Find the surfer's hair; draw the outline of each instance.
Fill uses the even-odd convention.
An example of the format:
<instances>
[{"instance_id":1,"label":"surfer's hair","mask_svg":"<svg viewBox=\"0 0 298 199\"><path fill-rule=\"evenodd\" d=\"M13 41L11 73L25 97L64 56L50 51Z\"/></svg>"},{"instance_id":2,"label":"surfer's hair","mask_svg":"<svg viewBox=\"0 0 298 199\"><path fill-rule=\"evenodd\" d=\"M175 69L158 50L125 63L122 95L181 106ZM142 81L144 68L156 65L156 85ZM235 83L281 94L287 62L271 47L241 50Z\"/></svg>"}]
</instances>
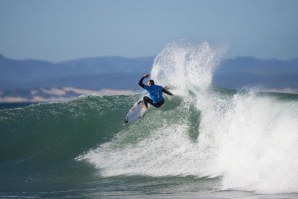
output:
<instances>
[{"instance_id":1,"label":"surfer's hair","mask_svg":"<svg viewBox=\"0 0 298 199\"><path fill-rule=\"evenodd\" d=\"M154 80L149 80L150 84L152 85L156 84L154 82Z\"/></svg>"}]
</instances>

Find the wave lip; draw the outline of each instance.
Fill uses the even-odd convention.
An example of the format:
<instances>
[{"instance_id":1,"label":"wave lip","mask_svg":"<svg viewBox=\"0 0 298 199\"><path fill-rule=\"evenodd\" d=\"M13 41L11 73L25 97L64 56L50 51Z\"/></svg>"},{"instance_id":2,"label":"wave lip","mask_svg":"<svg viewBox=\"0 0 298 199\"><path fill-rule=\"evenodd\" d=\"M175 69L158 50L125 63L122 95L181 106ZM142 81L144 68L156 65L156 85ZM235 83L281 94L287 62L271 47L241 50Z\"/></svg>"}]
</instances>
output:
<instances>
[{"instance_id":1,"label":"wave lip","mask_svg":"<svg viewBox=\"0 0 298 199\"><path fill-rule=\"evenodd\" d=\"M175 88L176 94L187 95L189 90L205 89L205 90L211 86L214 71L218 65L225 51L224 48L216 47L218 48L212 48L207 42L203 42L198 45L194 45L184 41L169 43L161 52L155 59L153 67L151 73L152 78L159 84L164 85Z\"/></svg>"}]
</instances>

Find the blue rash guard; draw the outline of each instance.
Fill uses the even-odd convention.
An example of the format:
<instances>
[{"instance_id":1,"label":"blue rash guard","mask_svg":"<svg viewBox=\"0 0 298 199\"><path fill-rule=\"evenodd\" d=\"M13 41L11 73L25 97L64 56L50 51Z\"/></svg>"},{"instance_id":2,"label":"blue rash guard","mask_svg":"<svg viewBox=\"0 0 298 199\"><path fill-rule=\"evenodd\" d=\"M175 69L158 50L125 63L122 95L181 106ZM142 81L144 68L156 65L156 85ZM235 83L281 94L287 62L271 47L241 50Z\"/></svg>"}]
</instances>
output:
<instances>
[{"instance_id":1,"label":"blue rash guard","mask_svg":"<svg viewBox=\"0 0 298 199\"><path fill-rule=\"evenodd\" d=\"M143 76L139 82L139 84L142 88L146 89L149 94L149 97L145 96L143 97L146 108L148 108L147 102L148 103L149 103L155 107L157 107L157 108L163 105L164 101L163 94L162 94L163 92L169 95L173 96L174 95L170 92L166 90L161 86L153 84L154 85L148 86L144 84L143 85L143 80L146 78L144 77Z\"/></svg>"},{"instance_id":2,"label":"blue rash guard","mask_svg":"<svg viewBox=\"0 0 298 199\"><path fill-rule=\"evenodd\" d=\"M154 85L150 86L144 85L144 87L143 87L149 94L149 96L153 102L154 103L158 103L164 100L162 92L163 92L163 87L158 85Z\"/></svg>"}]
</instances>

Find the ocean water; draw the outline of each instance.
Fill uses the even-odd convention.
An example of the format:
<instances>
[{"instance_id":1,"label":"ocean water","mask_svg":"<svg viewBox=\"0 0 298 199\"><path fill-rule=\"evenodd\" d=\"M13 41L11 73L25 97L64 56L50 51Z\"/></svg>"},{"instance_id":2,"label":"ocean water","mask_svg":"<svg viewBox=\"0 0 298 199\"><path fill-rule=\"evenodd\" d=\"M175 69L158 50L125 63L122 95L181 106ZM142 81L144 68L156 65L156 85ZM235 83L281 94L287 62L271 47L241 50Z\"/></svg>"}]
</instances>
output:
<instances>
[{"instance_id":1,"label":"ocean water","mask_svg":"<svg viewBox=\"0 0 298 199\"><path fill-rule=\"evenodd\" d=\"M52 103L15 106L2 105L0 111L0 198L7 198L298 198L298 95L265 93L258 88L248 88L238 91L212 87L212 75L222 56L223 50L212 47L206 42L196 46L188 44L174 43L167 45L156 58L151 73L153 78L157 83L170 87L175 96L166 98L166 103L161 108L148 111L142 119L130 125L122 124L128 109L145 94L110 96L84 96L71 101Z\"/></svg>"}]
</instances>

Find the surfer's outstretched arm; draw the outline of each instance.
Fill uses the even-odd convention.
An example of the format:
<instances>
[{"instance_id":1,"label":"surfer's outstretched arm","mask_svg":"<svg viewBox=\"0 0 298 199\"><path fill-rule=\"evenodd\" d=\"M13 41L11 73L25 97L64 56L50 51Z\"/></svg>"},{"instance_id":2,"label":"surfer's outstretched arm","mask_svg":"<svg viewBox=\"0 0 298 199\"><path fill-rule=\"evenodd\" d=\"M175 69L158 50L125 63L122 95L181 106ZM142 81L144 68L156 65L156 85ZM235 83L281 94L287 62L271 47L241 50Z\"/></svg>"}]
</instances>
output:
<instances>
[{"instance_id":1,"label":"surfer's outstretched arm","mask_svg":"<svg viewBox=\"0 0 298 199\"><path fill-rule=\"evenodd\" d=\"M162 91L167 94L171 96L173 96L173 94L169 91L163 88L163 90Z\"/></svg>"},{"instance_id":2,"label":"surfer's outstretched arm","mask_svg":"<svg viewBox=\"0 0 298 199\"><path fill-rule=\"evenodd\" d=\"M141 78L139 82L139 87L140 85L143 89L145 86L143 83L143 80L151 75L149 74L144 75L142 78Z\"/></svg>"},{"instance_id":3,"label":"surfer's outstretched arm","mask_svg":"<svg viewBox=\"0 0 298 199\"><path fill-rule=\"evenodd\" d=\"M143 89L145 85L144 86L143 81L145 78L146 77L142 77L139 82L139 84L138 82L139 86L141 86Z\"/></svg>"}]
</instances>

